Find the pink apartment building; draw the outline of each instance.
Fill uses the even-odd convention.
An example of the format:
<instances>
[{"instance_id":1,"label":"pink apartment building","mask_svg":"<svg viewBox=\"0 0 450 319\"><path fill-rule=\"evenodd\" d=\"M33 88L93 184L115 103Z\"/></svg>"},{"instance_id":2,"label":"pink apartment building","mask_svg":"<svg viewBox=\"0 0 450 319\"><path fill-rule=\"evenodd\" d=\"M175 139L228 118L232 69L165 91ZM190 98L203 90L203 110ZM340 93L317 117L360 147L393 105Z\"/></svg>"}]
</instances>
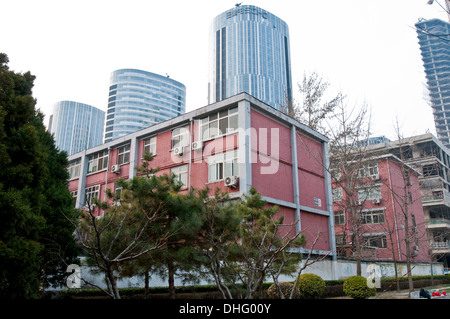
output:
<instances>
[{"instance_id":1,"label":"pink apartment building","mask_svg":"<svg viewBox=\"0 0 450 319\"><path fill-rule=\"evenodd\" d=\"M361 182L357 189L357 194L354 199L357 210L360 226L360 242L362 246L362 258L369 260L394 260L394 255L397 261L406 262L406 245L405 240L407 233L411 239L410 249L413 262L430 262L429 249L424 214L422 205L420 188L417 171L401 162L399 158L391 154L386 154L375 158L358 171L358 176ZM342 190L344 178L340 178L341 182L333 181L333 195L335 222L336 244L338 251L338 255L352 257L352 250L355 239L353 235L353 220L349 215L345 194ZM402 173L402 164L407 166L409 180L405 184ZM409 227L405 227L405 206L408 212Z\"/></svg>"},{"instance_id":2,"label":"pink apartment building","mask_svg":"<svg viewBox=\"0 0 450 319\"><path fill-rule=\"evenodd\" d=\"M218 187L229 192L231 198L238 198L247 193L254 186L268 203L280 207L279 213L284 215L286 224L296 223L291 232L303 231L307 238L308 242L304 249L310 249L315 237L320 234L319 240L313 249L316 254L329 254L335 260L335 246L334 223L330 177L324 167L328 162L328 145L327 138L247 94L243 93L204 107L79 153L69 156L69 171L71 175L68 187L76 199L76 207L81 208L86 205L86 199L93 196L106 200L105 188L115 191L115 181L119 178L129 179L136 175L135 167L141 165L144 152L150 151L154 155L153 166L161 169L160 173L173 173L184 184L185 190L192 188L200 189L208 185L212 191Z\"/></svg>"}]
</instances>

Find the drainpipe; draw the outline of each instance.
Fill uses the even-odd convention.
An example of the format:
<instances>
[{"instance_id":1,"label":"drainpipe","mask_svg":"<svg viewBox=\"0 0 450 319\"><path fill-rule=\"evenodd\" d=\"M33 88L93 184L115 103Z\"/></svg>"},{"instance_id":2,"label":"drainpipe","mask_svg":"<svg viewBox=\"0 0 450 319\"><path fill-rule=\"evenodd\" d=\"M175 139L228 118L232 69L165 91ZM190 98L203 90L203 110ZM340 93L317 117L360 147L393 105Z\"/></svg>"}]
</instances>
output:
<instances>
[{"instance_id":1,"label":"drainpipe","mask_svg":"<svg viewBox=\"0 0 450 319\"><path fill-rule=\"evenodd\" d=\"M110 154L111 147L108 147L108 150L107 165L106 177L105 184L104 201L106 201L106 192L108 181L109 166Z\"/></svg>"},{"instance_id":2,"label":"drainpipe","mask_svg":"<svg viewBox=\"0 0 450 319\"><path fill-rule=\"evenodd\" d=\"M396 232L397 243L398 249L399 261L401 261L401 255L399 239L398 233L397 222L396 214L395 210L395 206L392 189L391 175L390 164L389 158L387 158L388 170L389 174L388 175L389 179L389 183L391 196L391 201L393 210L394 220L394 225Z\"/></svg>"},{"instance_id":3,"label":"drainpipe","mask_svg":"<svg viewBox=\"0 0 450 319\"><path fill-rule=\"evenodd\" d=\"M189 173L189 177L188 186L189 192L191 189L191 179L192 157L192 148L194 135L193 132L193 120L191 117L190 122L190 144L189 167L188 165Z\"/></svg>"}]
</instances>

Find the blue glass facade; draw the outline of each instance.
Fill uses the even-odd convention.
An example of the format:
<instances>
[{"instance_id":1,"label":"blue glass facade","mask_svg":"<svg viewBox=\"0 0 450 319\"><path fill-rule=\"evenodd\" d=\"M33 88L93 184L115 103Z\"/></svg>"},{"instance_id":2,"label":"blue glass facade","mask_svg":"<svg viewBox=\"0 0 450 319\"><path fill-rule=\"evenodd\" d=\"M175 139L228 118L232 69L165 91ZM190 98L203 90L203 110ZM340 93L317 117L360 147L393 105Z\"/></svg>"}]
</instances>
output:
<instances>
[{"instance_id":1,"label":"blue glass facade","mask_svg":"<svg viewBox=\"0 0 450 319\"><path fill-rule=\"evenodd\" d=\"M436 130L438 138L445 146L450 147L450 23L437 19L419 21L416 25L421 53L424 66L431 104L434 116Z\"/></svg>"},{"instance_id":2,"label":"blue glass facade","mask_svg":"<svg viewBox=\"0 0 450 319\"><path fill-rule=\"evenodd\" d=\"M128 134L185 113L186 101L186 89L183 84L168 77L136 69L122 69L112 72L110 84L105 130L105 143Z\"/></svg>"},{"instance_id":3,"label":"blue glass facade","mask_svg":"<svg viewBox=\"0 0 450 319\"><path fill-rule=\"evenodd\" d=\"M53 106L53 113L50 119L49 128L49 132L54 135L56 145L60 150L64 150L70 155L96 146L102 144L103 140L103 135L105 112L90 105L72 101L60 101Z\"/></svg>"},{"instance_id":4,"label":"blue glass facade","mask_svg":"<svg viewBox=\"0 0 450 319\"><path fill-rule=\"evenodd\" d=\"M286 23L274 15L258 7L245 5L238 6L219 15L213 19L210 28L210 50L208 99L210 104L242 92L246 92L276 109L280 109L280 105L286 105L286 101L292 101L292 89L289 35L288 27Z\"/></svg>"}]
</instances>

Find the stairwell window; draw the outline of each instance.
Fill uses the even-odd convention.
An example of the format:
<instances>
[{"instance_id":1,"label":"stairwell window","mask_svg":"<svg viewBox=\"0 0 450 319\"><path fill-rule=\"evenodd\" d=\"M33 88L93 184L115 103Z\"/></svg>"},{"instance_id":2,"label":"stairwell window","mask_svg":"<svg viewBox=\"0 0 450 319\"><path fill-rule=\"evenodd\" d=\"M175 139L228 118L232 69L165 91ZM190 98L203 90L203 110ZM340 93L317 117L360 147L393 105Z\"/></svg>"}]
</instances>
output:
<instances>
[{"instance_id":1,"label":"stairwell window","mask_svg":"<svg viewBox=\"0 0 450 319\"><path fill-rule=\"evenodd\" d=\"M335 224L336 225L344 225L345 223L345 214L344 210L339 210L334 212Z\"/></svg>"}]
</instances>

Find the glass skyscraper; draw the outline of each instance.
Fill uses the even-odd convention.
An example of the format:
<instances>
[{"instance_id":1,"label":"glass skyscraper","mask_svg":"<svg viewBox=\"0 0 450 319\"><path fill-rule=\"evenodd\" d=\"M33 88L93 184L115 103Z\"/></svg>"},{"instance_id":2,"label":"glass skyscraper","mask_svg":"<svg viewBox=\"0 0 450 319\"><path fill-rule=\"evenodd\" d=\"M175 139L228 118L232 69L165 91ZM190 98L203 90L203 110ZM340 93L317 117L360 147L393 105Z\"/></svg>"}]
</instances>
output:
<instances>
[{"instance_id":1,"label":"glass skyscraper","mask_svg":"<svg viewBox=\"0 0 450 319\"><path fill-rule=\"evenodd\" d=\"M434 117L436 130L438 138L445 146L450 147L450 23L437 19L431 19L427 20L421 20L415 25L417 30L421 54L424 66L428 90Z\"/></svg>"},{"instance_id":2,"label":"glass skyscraper","mask_svg":"<svg viewBox=\"0 0 450 319\"><path fill-rule=\"evenodd\" d=\"M61 150L65 151L70 155L96 146L102 144L103 140L103 135L105 112L93 106L73 101L61 101L54 104L53 113L50 117L48 130L54 137L56 146Z\"/></svg>"},{"instance_id":3,"label":"glass skyscraper","mask_svg":"<svg viewBox=\"0 0 450 319\"><path fill-rule=\"evenodd\" d=\"M180 115L185 113L186 101L186 90L185 85L168 77L136 69L122 69L112 72L110 83L107 116L105 130L105 143L128 134Z\"/></svg>"},{"instance_id":4,"label":"glass skyscraper","mask_svg":"<svg viewBox=\"0 0 450 319\"><path fill-rule=\"evenodd\" d=\"M276 16L258 7L249 5L237 6L215 17L210 25L210 43L208 97L209 103L213 103L242 92L246 92L267 104L277 109L288 101L292 101L291 59L290 55L289 32L287 24Z\"/></svg>"}]
</instances>

